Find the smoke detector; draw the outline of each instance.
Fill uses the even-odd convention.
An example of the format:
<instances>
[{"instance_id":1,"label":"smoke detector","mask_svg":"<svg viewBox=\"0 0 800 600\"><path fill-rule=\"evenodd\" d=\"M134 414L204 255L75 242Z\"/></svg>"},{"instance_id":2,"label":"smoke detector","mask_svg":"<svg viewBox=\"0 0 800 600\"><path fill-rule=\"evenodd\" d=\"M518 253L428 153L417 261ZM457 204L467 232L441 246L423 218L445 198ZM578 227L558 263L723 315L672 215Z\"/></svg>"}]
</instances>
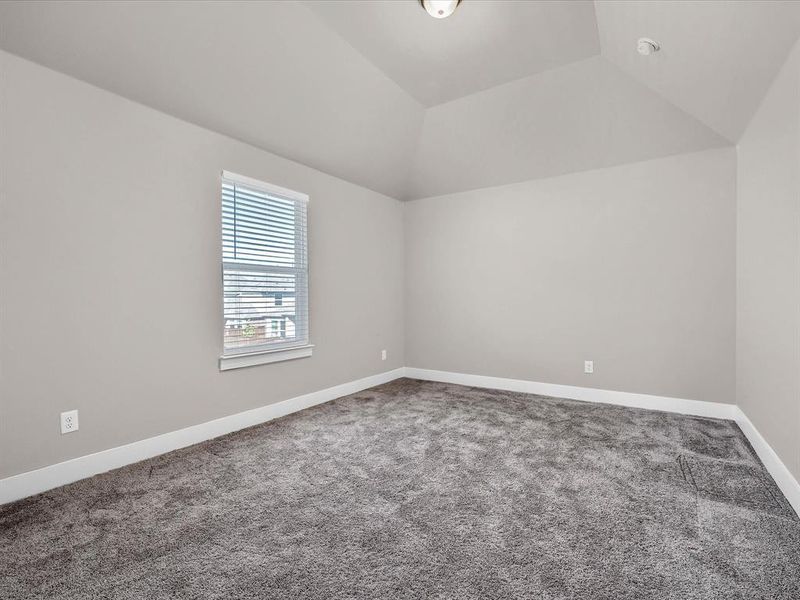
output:
<instances>
[{"instance_id":1,"label":"smoke detector","mask_svg":"<svg viewBox=\"0 0 800 600\"><path fill-rule=\"evenodd\" d=\"M660 50L660 46L659 43L649 38L642 37L638 39L637 46L637 51L640 55L647 56Z\"/></svg>"}]
</instances>

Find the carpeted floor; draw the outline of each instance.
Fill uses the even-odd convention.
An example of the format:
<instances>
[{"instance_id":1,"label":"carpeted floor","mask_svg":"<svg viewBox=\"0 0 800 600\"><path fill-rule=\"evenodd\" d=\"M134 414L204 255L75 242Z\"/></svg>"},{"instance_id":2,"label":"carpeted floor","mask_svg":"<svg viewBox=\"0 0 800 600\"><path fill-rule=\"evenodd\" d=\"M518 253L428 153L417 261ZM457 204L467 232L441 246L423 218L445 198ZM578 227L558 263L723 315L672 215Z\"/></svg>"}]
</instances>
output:
<instances>
[{"instance_id":1,"label":"carpeted floor","mask_svg":"<svg viewBox=\"0 0 800 600\"><path fill-rule=\"evenodd\" d=\"M800 599L800 522L732 422L402 379L253 428L80 482L0 508L0 598L95 599L405 598L472 599L787 599Z\"/></svg>"}]
</instances>

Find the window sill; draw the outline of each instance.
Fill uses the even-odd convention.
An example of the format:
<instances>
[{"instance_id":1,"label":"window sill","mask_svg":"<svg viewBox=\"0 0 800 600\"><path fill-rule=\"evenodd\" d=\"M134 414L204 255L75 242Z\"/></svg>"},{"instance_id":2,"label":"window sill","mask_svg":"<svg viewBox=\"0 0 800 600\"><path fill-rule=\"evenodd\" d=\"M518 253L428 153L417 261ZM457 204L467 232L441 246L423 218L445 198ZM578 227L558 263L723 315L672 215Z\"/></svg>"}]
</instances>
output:
<instances>
[{"instance_id":1,"label":"window sill","mask_svg":"<svg viewBox=\"0 0 800 600\"><path fill-rule=\"evenodd\" d=\"M315 346L309 344L304 346L285 348L248 353L221 356L219 360L219 369L222 371L290 360L308 357L312 355L312 351Z\"/></svg>"}]
</instances>

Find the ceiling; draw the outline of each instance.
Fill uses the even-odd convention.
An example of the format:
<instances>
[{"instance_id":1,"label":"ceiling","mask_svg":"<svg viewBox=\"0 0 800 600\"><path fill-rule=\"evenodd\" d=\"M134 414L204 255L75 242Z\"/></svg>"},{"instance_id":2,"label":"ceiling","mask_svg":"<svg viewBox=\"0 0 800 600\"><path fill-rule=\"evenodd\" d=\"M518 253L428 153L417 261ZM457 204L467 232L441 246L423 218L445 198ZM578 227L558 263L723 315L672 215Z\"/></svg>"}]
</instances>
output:
<instances>
[{"instance_id":1,"label":"ceiling","mask_svg":"<svg viewBox=\"0 0 800 600\"><path fill-rule=\"evenodd\" d=\"M591 0L577 0L569 2L521 2L517 0L464 1L450 18L433 20L420 6L418 0L403 0L391 2L332 2L328 0L304 1L321 19L423 105L429 107L598 54L600 50L594 4Z\"/></svg>"},{"instance_id":2,"label":"ceiling","mask_svg":"<svg viewBox=\"0 0 800 600\"><path fill-rule=\"evenodd\" d=\"M651 88L731 141L738 140L800 33L800 4L797 0L725 1L675 1L651 0L640 2L604 0L596 3L602 55ZM663 50L645 59L632 50L634 40L643 35L659 40Z\"/></svg>"},{"instance_id":3,"label":"ceiling","mask_svg":"<svg viewBox=\"0 0 800 600\"><path fill-rule=\"evenodd\" d=\"M540 1L464 0L451 18L432 20L414 0L386 2L326 0L299 2L0 2L0 48L172 115L400 199L418 198L735 144L800 34L800 1ZM646 58L635 53L636 40L643 35L659 40L663 50Z\"/></svg>"},{"instance_id":4,"label":"ceiling","mask_svg":"<svg viewBox=\"0 0 800 600\"><path fill-rule=\"evenodd\" d=\"M512 82L429 109L424 122L410 180L409 198L417 198L450 193L455 180L463 190L474 189L599 168L729 145L728 141L601 57L597 56L537 75Z\"/></svg>"},{"instance_id":5,"label":"ceiling","mask_svg":"<svg viewBox=\"0 0 800 600\"><path fill-rule=\"evenodd\" d=\"M89 2L0 2L0 46L6 50L180 118L397 198L403 196L424 109L382 72L300 4L292 2Z\"/></svg>"}]
</instances>

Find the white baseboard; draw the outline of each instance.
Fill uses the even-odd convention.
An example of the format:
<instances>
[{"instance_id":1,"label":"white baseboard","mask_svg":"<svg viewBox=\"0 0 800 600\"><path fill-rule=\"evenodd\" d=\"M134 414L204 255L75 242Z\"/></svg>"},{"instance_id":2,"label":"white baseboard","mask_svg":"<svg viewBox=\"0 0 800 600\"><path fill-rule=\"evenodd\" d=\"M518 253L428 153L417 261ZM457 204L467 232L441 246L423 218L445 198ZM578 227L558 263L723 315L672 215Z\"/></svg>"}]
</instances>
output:
<instances>
[{"instance_id":1,"label":"white baseboard","mask_svg":"<svg viewBox=\"0 0 800 600\"><path fill-rule=\"evenodd\" d=\"M736 405L666 397L652 395L599 389L503 378L406 367L406 377L469 386L504 390L592 402L672 412L696 416L729 419L733 420L736 415Z\"/></svg>"},{"instance_id":2,"label":"white baseboard","mask_svg":"<svg viewBox=\"0 0 800 600\"><path fill-rule=\"evenodd\" d=\"M600 403L672 412L690 415L734 420L738 425L793 508L800 516L800 485L772 448L738 406L726 404L564 385L405 367L396 369L215 420L70 460L0 480L0 504L30 496L53 488L258 424L402 377L535 394Z\"/></svg>"},{"instance_id":3,"label":"white baseboard","mask_svg":"<svg viewBox=\"0 0 800 600\"><path fill-rule=\"evenodd\" d=\"M800 485L771 446L755 427L743 411L737 405L736 409L735 420L757 454L767 470L797 514L800 516Z\"/></svg>"},{"instance_id":4,"label":"white baseboard","mask_svg":"<svg viewBox=\"0 0 800 600\"><path fill-rule=\"evenodd\" d=\"M404 368L396 369L236 414L132 443L80 457L0 480L0 505L46 491L85 478L217 437L287 415L291 413L403 377Z\"/></svg>"}]
</instances>

